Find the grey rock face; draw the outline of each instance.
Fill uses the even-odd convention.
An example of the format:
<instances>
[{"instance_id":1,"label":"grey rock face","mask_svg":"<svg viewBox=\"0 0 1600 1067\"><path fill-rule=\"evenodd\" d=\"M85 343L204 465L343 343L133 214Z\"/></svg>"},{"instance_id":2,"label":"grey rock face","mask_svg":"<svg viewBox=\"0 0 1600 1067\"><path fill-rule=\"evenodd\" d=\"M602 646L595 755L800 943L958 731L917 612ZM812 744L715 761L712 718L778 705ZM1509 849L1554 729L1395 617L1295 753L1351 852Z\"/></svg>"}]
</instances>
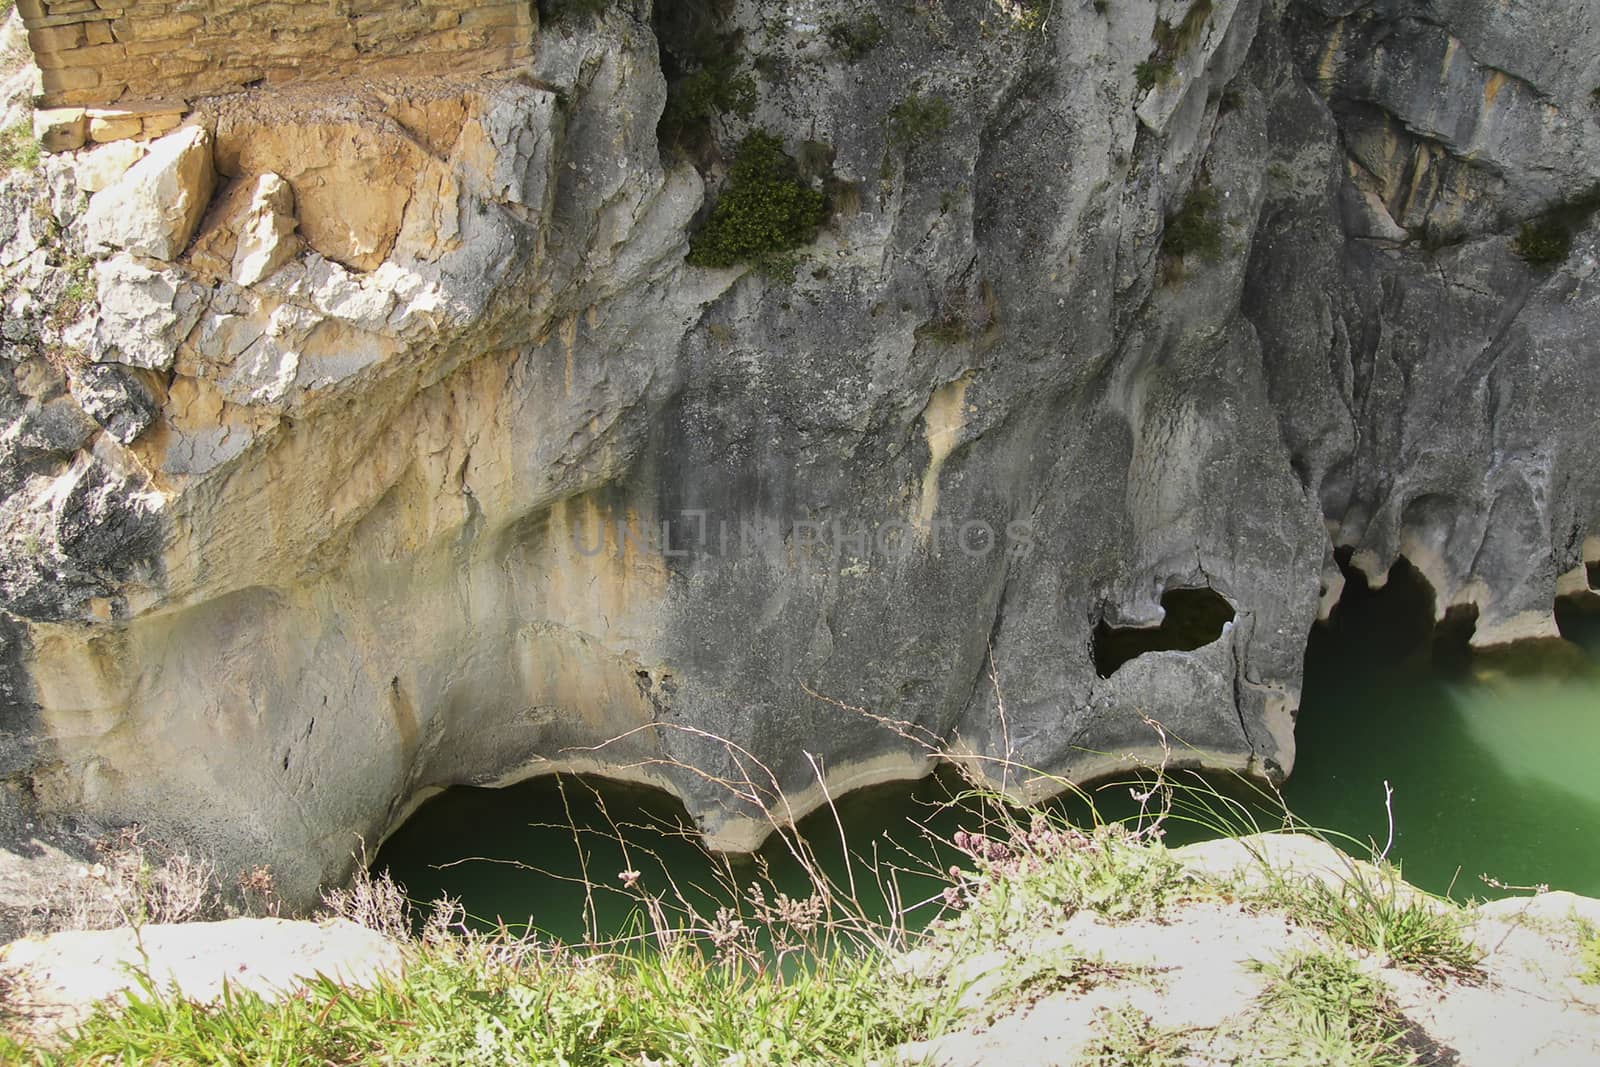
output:
<instances>
[{"instance_id":1,"label":"grey rock face","mask_svg":"<svg viewBox=\"0 0 1600 1067\"><path fill-rule=\"evenodd\" d=\"M358 272L306 250L251 288L166 261L103 260L91 369L51 377L36 314L12 338L4 503L5 685L23 711L7 764L47 809L144 824L211 844L231 866L270 861L292 895L346 872L357 835L375 842L433 790L564 769L599 770L673 790L719 847L753 847L780 788L796 816L839 791L957 759L1021 795L1163 757L1157 720L1181 762L1278 777L1290 770L1306 633L1336 591L1335 547L1377 579L1403 552L1451 604L1475 605L1480 643L1551 633L1556 586L1600 551L1592 529L1600 488L1587 457L1596 335L1596 231L1579 223L1565 264L1535 269L1512 251L1523 222L1583 197L1600 158L1590 92L1600 29L1581 6L1221 1L1169 49L1184 4L1054 5L1041 25L1019 5L954 3L880 10L889 35L863 56L841 55L826 30L856 8L818 0L801 5L734 4L728 24L761 68L753 114L714 122L725 149L758 126L830 160L834 217L788 279L682 265L693 222L724 170L716 151L663 165L655 131L666 93L656 41L641 9L543 33L531 80L406 98L298 106L289 143L332 140L322 124L356 123L374 139L405 122L409 186L373 191L405 211L384 263ZM1095 628L1156 626L1172 589L1213 589L1235 614L1210 644L1137 656L1101 677L1093 652ZM228 103L218 159L271 161L273 122ZM18 208L14 179L0 198L6 265L48 248ZM911 140L891 138L891 112L911 95L949 108ZM72 190L56 183L64 243L81 242ZM225 129L255 130L246 153Z\"/></svg>"},{"instance_id":2,"label":"grey rock face","mask_svg":"<svg viewBox=\"0 0 1600 1067\"><path fill-rule=\"evenodd\" d=\"M84 411L119 442L126 445L139 435L155 418L159 410L152 392L131 372L115 364L95 364L84 368L74 388L74 396Z\"/></svg>"}]
</instances>

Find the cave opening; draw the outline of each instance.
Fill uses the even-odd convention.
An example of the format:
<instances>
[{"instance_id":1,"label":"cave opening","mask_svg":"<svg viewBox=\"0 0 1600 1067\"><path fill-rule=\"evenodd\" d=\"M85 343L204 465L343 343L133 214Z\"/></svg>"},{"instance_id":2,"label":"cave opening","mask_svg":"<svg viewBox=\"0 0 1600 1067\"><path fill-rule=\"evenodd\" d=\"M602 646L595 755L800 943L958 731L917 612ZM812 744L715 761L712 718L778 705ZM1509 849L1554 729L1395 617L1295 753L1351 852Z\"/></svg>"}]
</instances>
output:
<instances>
[{"instance_id":1,"label":"cave opening","mask_svg":"<svg viewBox=\"0 0 1600 1067\"><path fill-rule=\"evenodd\" d=\"M706 921L724 907L751 910L750 887L760 884L769 902L780 892L802 902L814 892L812 877L795 855L794 839L806 841L805 856L839 886L855 885L862 910L886 923L909 902L928 901L903 919L914 925L934 918L950 866L968 860L949 844L959 829L973 825L969 787L947 768L919 781L886 784L852 792L800 820L787 843L776 835L752 856L708 851L682 803L663 790L593 775L545 775L500 788L454 786L429 799L386 840L372 863L373 872L387 872L414 902L430 902L444 896L461 899L473 927L488 931L501 919L514 930L529 930L570 943L622 937L649 913L641 908L644 896L658 897L669 922L684 918L690 906ZM894 854L892 870L877 856ZM845 827L849 850L840 842Z\"/></svg>"},{"instance_id":2,"label":"cave opening","mask_svg":"<svg viewBox=\"0 0 1600 1067\"><path fill-rule=\"evenodd\" d=\"M1101 678L1109 678L1123 665L1140 655L1160 651L1193 651L1215 642L1236 616L1233 606L1227 599L1208 587L1168 589L1163 594L1160 602L1165 616L1158 627L1113 627L1102 618L1095 628L1092 640L1092 654L1097 673Z\"/></svg>"},{"instance_id":3,"label":"cave opening","mask_svg":"<svg viewBox=\"0 0 1600 1067\"><path fill-rule=\"evenodd\" d=\"M1390 568L1387 579L1379 586L1351 563L1351 550L1345 548L1334 555L1345 582L1338 601L1327 619L1316 623L1308 638L1304 685L1307 690L1328 686L1357 662L1370 671L1437 672L1457 678L1467 670L1471 661L1470 641L1477 624L1477 608L1473 605L1452 606L1442 620L1437 617L1435 592L1425 576L1403 555Z\"/></svg>"},{"instance_id":4,"label":"cave opening","mask_svg":"<svg viewBox=\"0 0 1600 1067\"><path fill-rule=\"evenodd\" d=\"M1511 886L1542 882L1579 892L1600 893L1600 851L1570 847L1600 830L1600 680L1575 642L1597 649L1600 597L1580 592L1555 606L1566 641L1540 641L1515 654L1470 649L1478 611L1469 604L1436 614L1434 591L1419 570L1402 558L1377 588L1340 553L1346 581L1338 605L1310 631L1296 729L1297 761L1282 797L1305 823L1382 847L1394 816L1393 851L1409 880L1433 892L1496 897L1506 892L1476 878L1480 870ZM454 787L428 801L386 841L375 860L418 901L459 896L481 930L501 919L569 942L620 935L639 919L640 894L682 894L706 916L745 897L753 881L804 900L812 884L785 844L775 839L752 857L725 856L707 851L683 806L665 791L598 777L542 776L503 788ZM862 857L896 854L896 900L925 902L904 920L913 927L936 916L949 867L968 858L948 848L957 831L983 825L964 784L948 769L919 782L901 782L850 793L801 821L798 831L837 885L885 886ZM1165 624L1144 630L1099 626L1095 664L1103 675L1145 651L1197 648L1217 639L1236 614L1226 600L1207 588L1164 593ZM1129 817L1127 781L1119 779L1089 789L1102 818ZM1070 819L1089 819L1081 794L1060 798ZM1584 673L1551 668L1566 661L1557 645L1584 659ZM895 904L879 898L870 907L886 916ZM924 845L931 850L916 864L905 856Z\"/></svg>"},{"instance_id":5,"label":"cave opening","mask_svg":"<svg viewBox=\"0 0 1600 1067\"><path fill-rule=\"evenodd\" d=\"M1592 604L1559 600L1554 607L1562 635L1486 649L1471 648L1479 611L1473 604L1451 606L1439 616L1434 588L1410 561L1400 557L1381 586L1374 586L1342 550L1335 556L1346 580L1337 606L1309 633L1295 733L1296 761L1282 796L1301 820L1381 849L1394 832L1390 859L1401 862L1406 879L1430 891L1463 897L1506 896L1506 887L1542 883L1582 893L1600 892L1600 851L1571 847L1600 833L1600 692Z\"/></svg>"}]
</instances>

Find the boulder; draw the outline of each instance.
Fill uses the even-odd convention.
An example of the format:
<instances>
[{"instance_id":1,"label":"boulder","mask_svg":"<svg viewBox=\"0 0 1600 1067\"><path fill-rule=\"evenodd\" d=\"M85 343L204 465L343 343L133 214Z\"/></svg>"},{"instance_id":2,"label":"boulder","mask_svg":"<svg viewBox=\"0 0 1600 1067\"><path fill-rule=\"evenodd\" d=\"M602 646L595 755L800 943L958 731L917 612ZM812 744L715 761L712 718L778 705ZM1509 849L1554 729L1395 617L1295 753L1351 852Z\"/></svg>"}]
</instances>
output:
<instances>
[{"instance_id":1,"label":"boulder","mask_svg":"<svg viewBox=\"0 0 1600 1067\"><path fill-rule=\"evenodd\" d=\"M292 189L277 173L262 174L255 182L246 214L237 229L237 245L232 264L232 275L236 285L252 285L269 275L298 252L301 243L296 235L297 221L294 212L294 194Z\"/></svg>"},{"instance_id":2,"label":"boulder","mask_svg":"<svg viewBox=\"0 0 1600 1067\"><path fill-rule=\"evenodd\" d=\"M171 261L185 248L204 214L215 184L211 135L202 125L185 126L151 145L149 155L132 166L116 183L92 197L86 219L89 245L102 249L119 249L148 257Z\"/></svg>"},{"instance_id":3,"label":"boulder","mask_svg":"<svg viewBox=\"0 0 1600 1067\"><path fill-rule=\"evenodd\" d=\"M298 221L295 209L295 192L286 180L274 171L231 180L224 191L218 195L191 246L185 262L192 268L219 277L230 277L239 285L252 285L267 277L300 251L304 244L297 234Z\"/></svg>"},{"instance_id":4,"label":"boulder","mask_svg":"<svg viewBox=\"0 0 1600 1067\"><path fill-rule=\"evenodd\" d=\"M246 111L224 111L217 120L217 168L224 174L243 177L268 172L282 176L293 187L301 237L310 248L354 271L372 271L385 261L396 244L411 196L433 161L412 134L387 117L362 104L342 101L297 113L288 119Z\"/></svg>"},{"instance_id":5,"label":"boulder","mask_svg":"<svg viewBox=\"0 0 1600 1067\"><path fill-rule=\"evenodd\" d=\"M122 140L81 153L75 158L74 167L75 177L79 188L91 194L101 192L114 184L135 164L145 157L148 152L148 145L136 141Z\"/></svg>"},{"instance_id":6,"label":"boulder","mask_svg":"<svg viewBox=\"0 0 1600 1067\"><path fill-rule=\"evenodd\" d=\"M152 394L131 370L114 364L90 364L75 377L72 387L73 395L84 411L120 442L127 444L139 436L155 417L158 407Z\"/></svg>"},{"instance_id":7,"label":"boulder","mask_svg":"<svg viewBox=\"0 0 1600 1067\"><path fill-rule=\"evenodd\" d=\"M203 308L203 290L176 270L154 270L124 253L96 265L100 312L90 352L95 362L113 362L151 369L168 369L175 358L177 346L195 324Z\"/></svg>"}]
</instances>

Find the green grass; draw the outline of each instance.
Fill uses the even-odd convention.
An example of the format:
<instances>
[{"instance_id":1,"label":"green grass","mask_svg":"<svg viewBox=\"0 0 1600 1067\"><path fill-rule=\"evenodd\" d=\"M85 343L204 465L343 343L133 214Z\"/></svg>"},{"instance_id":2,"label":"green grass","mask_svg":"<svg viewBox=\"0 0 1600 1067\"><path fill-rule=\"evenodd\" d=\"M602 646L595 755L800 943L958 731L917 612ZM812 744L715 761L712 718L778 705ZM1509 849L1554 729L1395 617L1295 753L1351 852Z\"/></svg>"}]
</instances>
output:
<instances>
[{"instance_id":1,"label":"green grass","mask_svg":"<svg viewBox=\"0 0 1600 1067\"><path fill-rule=\"evenodd\" d=\"M103 1063L296 1065L305 1064L604 1064L635 1063L783 1065L801 1063L860 1063L884 1054L902 1042L924 1038L943 1022L941 998L898 976L877 953L840 953L782 973L711 960L688 942L666 949L586 956L487 939L456 939L414 948L403 979L384 980L370 989L348 988L320 977L302 995L277 1001L231 990L213 1006L162 996L150 986L120 1009L98 1009L60 1053L29 1050L13 1039L0 1044L0 1062L67 1066Z\"/></svg>"},{"instance_id":2,"label":"green grass","mask_svg":"<svg viewBox=\"0 0 1600 1067\"><path fill-rule=\"evenodd\" d=\"M1103 1009L1096 1013L1093 1035L1077 1061L1078 1067L1179 1067L1186 1062L1187 1047L1182 1034L1160 1029L1148 1015L1127 1004Z\"/></svg>"},{"instance_id":3,"label":"green grass","mask_svg":"<svg viewBox=\"0 0 1600 1067\"><path fill-rule=\"evenodd\" d=\"M1600 931L1588 924L1580 924L1580 962L1579 976L1582 983L1590 985L1600 985Z\"/></svg>"},{"instance_id":4,"label":"green grass","mask_svg":"<svg viewBox=\"0 0 1600 1067\"><path fill-rule=\"evenodd\" d=\"M1321 929L1345 944L1393 964L1434 977L1475 978L1482 954L1465 939L1462 913L1455 904L1430 897L1402 882L1397 871L1385 865L1367 869L1353 867L1339 885L1314 875L1280 880L1267 897L1302 924Z\"/></svg>"},{"instance_id":5,"label":"green grass","mask_svg":"<svg viewBox=\"0 0 1600 1067\"><path fill-rule=\"evenodd\" d=\"M726 268L745 262L775 260L813 240L827 213L823 194L798 180L796 164L784 151L779 138L760 130L745 137L730 168L727 185L714 206L704 227L692 240L687 262L695 266Z\"/></svg>"},{"instance_id":6,"label":"green grass","mask_svg":"<svg viewBox=\"0 0 1600 1067\"><path fill-rule=\"evenodd\" d=\"M41 156L41 149L33 134L31 124L26 119L0 131L0 170L7 172L18 170L31 171L38 166Z\"/></svg>"},{"instance_id":7,"label":"green grass","mask_svg":"<svg viewBox=\"0 0 1600 1067\"><path fill-rule=\"evenodd\" d=\"M1332 937L1328 951L1295 953L1258 965L1266 986L1240 1033L1218 1032L1247 1050L1241 1063L1393 1066L1407 1062L1408 1025L1374 971L1389 962L1439 979L1469 977L1477 958L1461 935L1461 910L1404 886L1394 868L1355 864L1342 884L1282 871L1251 890L1190 875L1162 845L1163 825L1188 822L1239 835L1261 830L1251 804L1207 786L1175 787L1165 777L1138 785L1142 812L1129 822L1104 822L1091 806L1083 826L1058 811L1020 810L979 789L950 802L978 801L977 827L948 841L967 861L948 871L943 914L922 935L864 917L854 896L812 866L814 897L801 901L752 885L739 906L708 915L673 909L669 895L639 894L643 914L617 942L572 948L527 939L462 932L455 909L441 910L406 946L406 971L364 990L318 979L299 995L275 1002L233 990L213 1006L188 1002L148 986L126 1004L99 1008L63 1049L44 1051L0 1035L0 1063L68 1067L95 1064L569 1064L759 1065L890 1062L897 1046L975 1024L982 1027L1044 998L1132 980L1160 982L1159 974L1103 963L1066 944L1039 941L1083 910L1117 921L1166 920L1189 901L1244 899ZM1084 1063L1167 1067L1184 1061L1190 1039L1123 1005L1097 1014ZM384 877L328 898L336 911L393 934L414 929L400 891ZM972 961L999 953L982 976L993 980L981 1004L966 1003ZM1600 978L1600 938L1585 930L1585 964ZM804 841L785 838L804 857Z\"/></svg>"},{"instance_id":8,"label":"green grass","mask_svg":"<svg viewBox=\"0 0 1600 1067\"><path fill-rule=\"evenodd\" d=\"M1268 982L1257 1002L1257 1020L1241 1038L1254 1049L1259 1063L1345 1065L1356 1067L1400 1067L1416 1062L1404 1044L1410 1029L1388 989L1344 955L1324 952L1300 952L1256 965Z\"/></svg>"},{"instance_id":9,"label":"green grass","mask_svg":"<svg viewBox=\"0 0 1600 1067\"><path fill-rule=\"evenodd\" d=\"M1158 841L1147 839L1120 823L1105 823L1088 830L1071 825L1058 815L1039 812L1026 823L1004 817L980 833L957 833L953 844L972 858L972 869L960 873L944 898L959 913L936 928L935 943L957 957L960 945L991 945L1020 938L1027 939L1080 911L1091 911L1116 921L1158 917L1173 904L1193 896L1193 884Z\"/></svg>"}]
</instances>

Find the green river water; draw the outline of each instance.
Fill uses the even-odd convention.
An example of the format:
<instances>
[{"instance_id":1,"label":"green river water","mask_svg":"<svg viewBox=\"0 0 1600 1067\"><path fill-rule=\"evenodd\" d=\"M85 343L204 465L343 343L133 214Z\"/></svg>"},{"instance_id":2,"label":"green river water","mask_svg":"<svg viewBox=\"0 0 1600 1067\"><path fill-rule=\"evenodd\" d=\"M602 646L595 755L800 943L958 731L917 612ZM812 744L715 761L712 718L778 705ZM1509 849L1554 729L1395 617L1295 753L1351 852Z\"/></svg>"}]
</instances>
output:
<instances>
[{"instance_id":1,"label":"green river water","mask_svg":"<svg viewBox=\"0 0 1600 1067\"><path fill-rule=\"evenodd\" d=\"M1572 610L1562 613L1563 630L1573 641L1507 662L1468 658L1459 634L1430 633L1431 603L1415 575L1402 574L1377 594L1354 581L1331 622L1312 633L1297 733L1300 756L1283 796L1292 810L1309 824L1383 844L1390 834L1383 783L1392 786L1393 844L1389 853L1410 881L1461 898L1506 895L1480 875L1514 887L1541 884L1600 897L1600 683L1591 658L1600 648L1600 626ZM746 886L766 869L776 887L805 895L805 874L778 841L755 858L723 864L694 845L682 808L661 793L614 783L544 778L501 790L455 788L425 804L382 848L374 866L387 869L419 901L450 893L481 923L499 917L568 940L622 932L637 905L618 875L637 870L638 888L672 895L672 887L710 914L724 894L718 882ZM933 918L943 883L929 874L962 858L937 840L977 826L971 809L947 803L957 785L943 775L920 783L881 787L844 797L836 807L858 861L848 870L832 813L822 812L799 828L835 880L844 886L853 872L859 899L879 915L898 905L913 924ZM1125 785L1103 787L1096 803L1108 818L1131 812ZM1204 837L1195 827L1172 825L1169 842ZM586 894L583 881L605 888Z\"/></svg>"}]
</instances>

